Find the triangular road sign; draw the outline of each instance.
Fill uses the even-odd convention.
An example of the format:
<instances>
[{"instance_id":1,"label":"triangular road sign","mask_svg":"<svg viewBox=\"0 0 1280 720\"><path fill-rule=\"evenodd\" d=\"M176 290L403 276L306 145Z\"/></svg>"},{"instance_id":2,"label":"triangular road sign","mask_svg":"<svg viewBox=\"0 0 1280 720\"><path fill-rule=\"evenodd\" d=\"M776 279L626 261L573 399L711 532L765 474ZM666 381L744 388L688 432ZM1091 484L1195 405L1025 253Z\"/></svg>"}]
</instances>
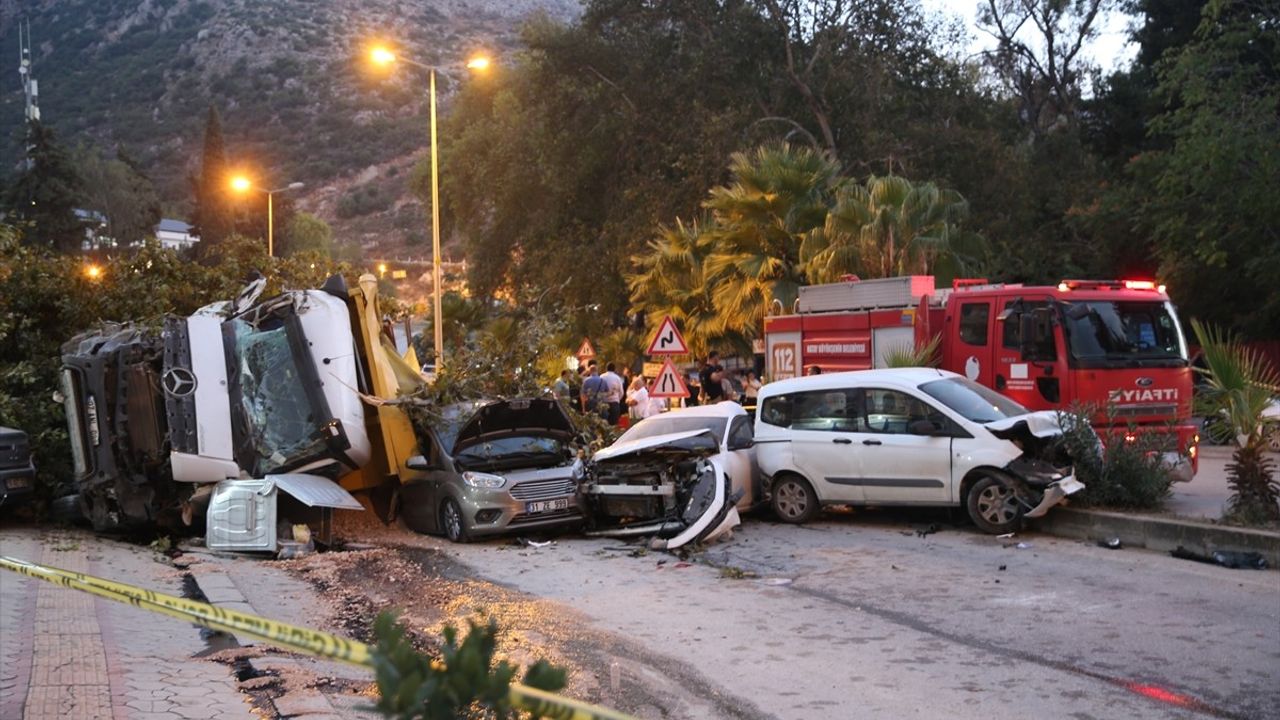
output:
<instances>
[{"instance_id":1,"label":"triangular road sign","mask_svg":"<svg viewBox=\"0 0 1280 720\"><path fill-rule=\"evenodd\" d=\"M671 361L667 359L649 391L649 396L657 398L679 398L688 397L690 393L684 380L676 370Z\"/></svg>"},{"instance_id":2,"label":"triangular road sign","mask_svg":"<svg viewBox=\"0 0 1280 720\"><path fill-rule=\"evenodd\" d=\"M673 355L688 354L689 350L673 319L668 314L660 325L657 333L647 349L646 354L651 355Z\"/></svg>"},{"instance_id":3,"label":"triangular road sign","mask_svg":"<svg viewBox=\"0 0 1280 720\"><path fill-rule=\"evenodd\" d=\"M575 354L579 360L584 360L596 357L596 353L588 338L584 338L579 348Z\"/></svg>"}]
</instances>

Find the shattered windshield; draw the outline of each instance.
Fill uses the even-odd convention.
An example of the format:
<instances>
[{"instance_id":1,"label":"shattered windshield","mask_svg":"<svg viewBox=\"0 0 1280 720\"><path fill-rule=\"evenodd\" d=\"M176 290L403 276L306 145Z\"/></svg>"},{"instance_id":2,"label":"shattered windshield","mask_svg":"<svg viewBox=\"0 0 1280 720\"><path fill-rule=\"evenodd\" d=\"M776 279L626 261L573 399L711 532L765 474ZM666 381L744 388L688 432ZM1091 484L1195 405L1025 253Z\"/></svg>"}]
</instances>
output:
<instances>
[{"instance_id":1,"label":"shattered windshield","mask_svg":"<svg viewBox=\"0 0 1280 720\"><path fill-rule=\"evenodd\" d=\"M1067 304L1064 310L1065 328L1072 359L1086 362L1113 361L1172 360L1185 362L1187 357L1179 326L1168 304L1156 302L1079 301Z\"/></svg>"},{"instance_id":2,"label":"shattered windshield","mask_svg":"<svg viewBox=\"0 0 1280 720\"><path fill-rule=\"evenodd\" d=\"M246 425L244 442L249 444L254 455L253 475L260 477L297 461L318 456L327 451L326 438L320 427L329 421L327 408L317 408L313 403L291 348L286 323L276 318L266 319L256 328L245 320L237 318L228 321L234 337L233 355L234 379L238 386L237 402Z\"/></svg>"}]
</instances>

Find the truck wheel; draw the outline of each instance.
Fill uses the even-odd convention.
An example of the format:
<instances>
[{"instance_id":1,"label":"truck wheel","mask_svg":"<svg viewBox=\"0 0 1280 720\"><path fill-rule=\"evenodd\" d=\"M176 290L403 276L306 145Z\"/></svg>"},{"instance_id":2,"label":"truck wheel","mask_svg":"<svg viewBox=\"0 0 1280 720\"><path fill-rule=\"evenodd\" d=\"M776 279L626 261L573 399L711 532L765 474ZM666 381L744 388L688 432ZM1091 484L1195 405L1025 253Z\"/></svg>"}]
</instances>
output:
<instances>
[{"instance_id":1,"label":"truck wheel","mask_svg":"<svg viewBox=\"0 0 1280 720\"><path fill-rule=\"evenodd\" d=\"M811 485L804 479L797 475L788 474L777 477L772 487L771 502L774 513L783 522L801 524L810 520L816 515L819 509L818 499Z\"/></svg>"},{"instance_id":2,"label":"truck wheel","mask_svg":"<svg viewBox=\"0 0 1280 720\"><path fill-rule=\"evenodd\" d=\"M457 502L451 498L446 498L442 504L440 514L440 524L446 538L455 543L464 543L469 540L466 530L462 512Z\"/></svg>"},{"instance_id":3,"label":"truck wheel","mask_svg":"<svg viewBox=\"0 0 1280 720\"><path fill-rule=\"evenodd\" d=\"M966 501L969 516L978 527L988 533L998 535L1016 531L1022 522L1023 509L1016 499L1013 489L999 479L988 475L981 478L970 488Z\"/></svg>"}]
</instances>

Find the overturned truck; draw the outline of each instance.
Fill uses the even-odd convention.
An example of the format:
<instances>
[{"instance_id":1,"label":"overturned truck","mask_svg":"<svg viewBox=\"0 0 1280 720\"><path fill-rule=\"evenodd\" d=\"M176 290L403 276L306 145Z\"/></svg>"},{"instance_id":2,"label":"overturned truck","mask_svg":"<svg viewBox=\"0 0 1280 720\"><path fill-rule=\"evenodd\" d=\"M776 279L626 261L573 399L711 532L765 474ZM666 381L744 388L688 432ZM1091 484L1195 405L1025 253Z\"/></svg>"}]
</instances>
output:
<instances>
[{"instance_id":1,"label":"overturned truck","mask_svg":"<svg viewBox=\"0 0 1280 720\"><path fill-rule=\"evenodd\" d=\"M376 279L366 274L353 291L336 275L320 289L290 291L257 303L265 281L258 277L235 300L212 304L187 317L166 317L160 327L132 324L110 325L78 335L62 347L61 397L67 415L80 509L98 531L158 526L174 529L200 525L208 508L210 546L232 549L276 550L276 508L285 521L325 527L331 508L362 509L349 491L366 491L368 504L386 518L394 490L409 470L404 464L417 448L409 418L396 407L367 407L360 395L388 397L416 389L422 381L382 332L377 309Z\"/></svg>"}]
</instances>

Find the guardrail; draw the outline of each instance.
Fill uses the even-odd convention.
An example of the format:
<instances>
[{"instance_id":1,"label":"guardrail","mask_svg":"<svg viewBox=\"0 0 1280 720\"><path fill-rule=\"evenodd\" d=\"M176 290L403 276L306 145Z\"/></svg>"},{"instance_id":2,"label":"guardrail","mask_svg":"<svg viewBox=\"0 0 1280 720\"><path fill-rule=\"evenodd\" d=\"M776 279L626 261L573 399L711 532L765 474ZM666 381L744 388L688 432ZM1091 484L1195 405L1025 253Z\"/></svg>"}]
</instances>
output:
<instances>
[{"instance_id":1,"label":"guardrail","mask_svg":"<svg viewBox=\"0 0 1280 720\"><path fill-rule=\"evenodd\" d=\"M206 628L252 638L303 654L336 660L372 670L374 666L372 649L364 643L328 633L264 618L85 574L41 565L18 559L0 556L0 567L26 576L193 623ZM508 692L513 706L550 718L561 720L636 720L628 715L513 682Z\"/></svg>"}]
</instances>

